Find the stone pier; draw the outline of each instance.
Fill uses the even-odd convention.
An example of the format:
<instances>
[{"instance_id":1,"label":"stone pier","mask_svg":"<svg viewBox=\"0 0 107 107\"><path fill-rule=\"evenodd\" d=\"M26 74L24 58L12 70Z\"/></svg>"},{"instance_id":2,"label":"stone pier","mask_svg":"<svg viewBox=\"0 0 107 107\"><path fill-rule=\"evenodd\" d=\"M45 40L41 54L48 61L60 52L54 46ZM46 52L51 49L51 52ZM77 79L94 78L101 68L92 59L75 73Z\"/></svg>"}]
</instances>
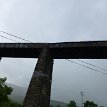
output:
<instances>
[{"instance_id":1,"label":"stone pier","mask_svg":"<svg viewBox=\"0 0 107 107\"><path fill-rule=\"evenodd\" d=\"M52 59L51 54L48 48L43 48L42 50L41 48L41 52L38 59L33 75L31 80L30 83L29 87L27 92L23 103L23 107L49 107L50 105L50 100L51 86L52 78L53 62L53 57Z\"/></svg>"}]
</instances>

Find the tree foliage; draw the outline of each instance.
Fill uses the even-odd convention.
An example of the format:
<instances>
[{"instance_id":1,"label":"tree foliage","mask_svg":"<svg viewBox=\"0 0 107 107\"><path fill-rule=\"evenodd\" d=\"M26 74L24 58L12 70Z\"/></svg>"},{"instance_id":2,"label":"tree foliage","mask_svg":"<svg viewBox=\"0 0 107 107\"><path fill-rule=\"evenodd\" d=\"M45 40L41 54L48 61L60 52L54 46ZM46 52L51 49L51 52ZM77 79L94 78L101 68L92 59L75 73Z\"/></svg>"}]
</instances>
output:
<instances>
[{"instance_id":1,"label":"tree foliage","mask_svg":"<svg viewBox=\"0 0 107 107\"><path fill-rule=\"evenodd\" d=\"M84 103L84 107L97 107L97 103L96 105L93 101L87 101Z\"/></svg>"},{"instance_id":2,"label":"tree foliage","mask_svg":"<svg viewBox=\"0 0 107 107\"><path fill-rule=\"evenodd\" d=\"M0 102L5 101L9 101L8 95L10 95L13 90L12 88L7 86L5 83L7 79L5 76L4 78L0 78Z\"/></svg>"},{"instance_id":3,"label":"tree foliage","mask_svg":"<svg viewBox=\"0 0 107 107\"><path fill-rule=\"evenodd\" d=\"M7 79L5 76L4 78L0 78L0 107L21 107L21 105L16 103L13 103L13 102L9 100L8 95L10 95L13 90L12 88L7 86L5 83Z\"/></svg>"},{"instance_id":4,"label":"tree foliage","mask_svg":"<svg viewBox=\"0 0 107 107\"><path fill-rule=\"evenodd\" d=\"M20 104L11 102L12 101L3 101L0 103L0 107L22 107Z\"/></svg>"},{"instance_id":5,"label":"tree foliage","mask_svg":"<svg viewBox=\"0 0 107 107\"><path fill-rule=\"evenodd\" d=\"M76 107L76 102L74 101L70 101L68 105L67 103L67 107Z\"/></svg>"}]
</instances>

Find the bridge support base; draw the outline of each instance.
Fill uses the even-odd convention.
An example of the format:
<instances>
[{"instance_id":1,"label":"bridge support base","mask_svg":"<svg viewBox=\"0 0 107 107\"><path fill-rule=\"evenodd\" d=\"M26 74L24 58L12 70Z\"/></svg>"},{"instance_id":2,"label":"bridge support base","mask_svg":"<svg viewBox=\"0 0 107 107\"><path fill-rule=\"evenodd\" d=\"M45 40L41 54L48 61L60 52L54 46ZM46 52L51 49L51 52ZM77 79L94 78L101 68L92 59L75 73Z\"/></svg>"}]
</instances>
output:
<instances>
[{"instance_id":1,"label":"bridge support base","mask_svg":"<svg viewBox=\"0 0 107 107\"><path fill-rule=\"evenodd\" d=\"M48 49L46 48L44 48L40 54L39 58L34 71L29 87L23 103L23 107L49 107L50 105L50 98L51 86L52 76L53 62L53 58L52 58L50 53Z\"/></svg>"}]
</instances>

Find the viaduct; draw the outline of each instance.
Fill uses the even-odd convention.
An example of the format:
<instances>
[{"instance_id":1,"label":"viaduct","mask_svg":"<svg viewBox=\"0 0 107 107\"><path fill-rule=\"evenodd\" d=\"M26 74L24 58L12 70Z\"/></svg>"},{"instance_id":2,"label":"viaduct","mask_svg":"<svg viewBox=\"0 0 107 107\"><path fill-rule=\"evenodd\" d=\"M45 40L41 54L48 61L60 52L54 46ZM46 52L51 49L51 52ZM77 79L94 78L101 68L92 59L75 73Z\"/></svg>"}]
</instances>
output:
<instances>
[{"instance_id":1,"label":"viaduct","mask_svg":"<svg viewBox=\"0 0 107 107\"><path fill-rule=\"evenodd\" d=\"M0 57L4 57L23 58L38 58L38 59L33 75L31 79L30 84L28 89L23 103L23 107L49 107L50 103L50 98L51 86L52 78L53 60L56 59L106 59L107 57L107 41L82 41L80 42L69 42L51 43L0 43Z\"/></svg>"}]
</instances>

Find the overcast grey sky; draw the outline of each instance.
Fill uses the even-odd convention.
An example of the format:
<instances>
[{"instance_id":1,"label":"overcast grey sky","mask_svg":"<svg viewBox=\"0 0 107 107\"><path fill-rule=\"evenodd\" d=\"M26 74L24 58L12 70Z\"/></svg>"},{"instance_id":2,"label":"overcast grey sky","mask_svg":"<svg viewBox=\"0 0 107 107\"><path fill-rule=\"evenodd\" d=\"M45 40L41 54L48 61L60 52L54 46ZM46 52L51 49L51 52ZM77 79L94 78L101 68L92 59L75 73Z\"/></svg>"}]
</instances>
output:
<instances>
[{"instance_id":1,"label":"overcast grey sky","mask_svg":"<svg viewBox=\"0 0 107 107\"><path fill-rule=\"evenodd\" d=\"M19 36L29 40L33 42L64 42L92 40L107 40L107 0L0 0L0 31L5 31ZM66 61L67 60L55 60L53 72L52 96L52 99L62 101L77 100L78 104L82 103L81 102L81 98L80 93L82 90L85 94L84 99L92 100L99 104L103 105L103 104L107 106L107 101L106 103L107 95L107 76L93 71ZM19 85L23 86L27 86L29 82L35 66L37 59L21 59L3 58L0 64L0 75L8 77L8 82ZM84 60L101 67L107 69L106 65L107 61L105 60ZM14 39L20 42L25 42L7 35L0 33L0 35L3 35L12 39ZM13 42L6 39L0 37L0 42Z\"/></svg>"}]
</instances>

